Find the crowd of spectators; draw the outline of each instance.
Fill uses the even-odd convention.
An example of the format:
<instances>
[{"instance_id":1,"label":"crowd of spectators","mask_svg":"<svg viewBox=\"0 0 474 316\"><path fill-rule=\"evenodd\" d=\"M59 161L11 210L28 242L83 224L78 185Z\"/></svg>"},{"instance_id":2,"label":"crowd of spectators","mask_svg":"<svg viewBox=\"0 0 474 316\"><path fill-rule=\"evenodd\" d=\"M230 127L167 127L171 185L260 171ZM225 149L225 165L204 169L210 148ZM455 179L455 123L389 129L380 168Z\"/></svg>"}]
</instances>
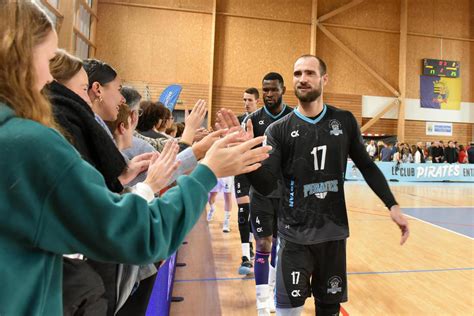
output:
<instances>
[{"instance_id":1,"label":"crowd of spectators","mask_svg":"<svg viewBox=\"0 0 474 316\"><path fill-rule=\"evenodd\" d=\"M425 143L421 142L417 142L416 145L412 145L402 142L391 144L380 141L376 144L375 140L369 140L366 144L366 149L369 155L375 161L390 161L406 163L424 163L428 162L435 163L447 163L451 164L456 163L464 164L467 163L474 163L474 142L472 142L466 146L460 144L456 141L449 140L446 146L443 140Z\"/></svg>"}]
</instances>

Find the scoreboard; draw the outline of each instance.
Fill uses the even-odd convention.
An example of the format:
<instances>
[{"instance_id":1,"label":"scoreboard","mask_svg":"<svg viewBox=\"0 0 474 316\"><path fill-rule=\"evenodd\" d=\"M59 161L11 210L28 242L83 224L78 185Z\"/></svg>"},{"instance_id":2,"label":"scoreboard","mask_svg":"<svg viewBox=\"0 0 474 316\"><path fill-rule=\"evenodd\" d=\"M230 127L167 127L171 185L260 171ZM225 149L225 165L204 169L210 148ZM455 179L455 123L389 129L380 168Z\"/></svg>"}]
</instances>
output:
<instances>
[{"instance_id":1,"label":"scoreboard","mask_svg":"<svg viewBox=\"0 0 474 316\"><path fill-rule=\"evenodd\" d=\"M439 60L435 59L423 59L423 72L422 70L423 75L432 76L439 76L453 78L458 78L460 75L460 66L458 61Z\"/></svg>"}]
</instances>

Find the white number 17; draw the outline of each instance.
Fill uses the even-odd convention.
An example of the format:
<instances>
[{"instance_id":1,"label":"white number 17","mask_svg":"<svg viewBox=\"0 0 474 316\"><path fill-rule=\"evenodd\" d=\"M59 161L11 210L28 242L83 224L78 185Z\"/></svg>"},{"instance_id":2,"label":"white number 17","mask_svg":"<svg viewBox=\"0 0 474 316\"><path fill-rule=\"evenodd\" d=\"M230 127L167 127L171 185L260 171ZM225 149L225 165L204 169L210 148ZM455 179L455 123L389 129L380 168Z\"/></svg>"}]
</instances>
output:
<instances>
[{"instance_id":1,"label":"white number 17","mask_svg":"<svg viewBox=\"0 0 474 316\"><path fill-rule=\"evenodd\" d=\"M314 154L314 167L316 171L319 170L324 170L325 166L325 162L327 147L326 145L322 145L324 146L314 147L311 153L313 156ZM318 157L317 153L318 151L322 151L321 164L318 163Z\"/></svg>"}]
</instances>

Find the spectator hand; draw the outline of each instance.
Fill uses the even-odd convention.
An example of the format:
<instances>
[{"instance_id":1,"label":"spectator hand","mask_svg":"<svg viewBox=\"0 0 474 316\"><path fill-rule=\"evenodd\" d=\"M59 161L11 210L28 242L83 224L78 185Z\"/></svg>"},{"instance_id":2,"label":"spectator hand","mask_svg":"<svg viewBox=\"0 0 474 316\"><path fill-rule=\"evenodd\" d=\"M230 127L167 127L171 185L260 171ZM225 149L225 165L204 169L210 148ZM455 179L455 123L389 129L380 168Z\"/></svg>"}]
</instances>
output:
<instances>
[{"instance_id":1,"label":"spectator hand","mask_svg":"<svg viewBox=\"0 0 474 316\"><path fill-rule=\"evenodd\" d=\"M269 157L268 153L271 149L271 146L254 147L262 143L265 140L263 136L242 142L242 137L241 133L236 132L229 134L223 138L215 142L208 151L201 163L207 165L214 173L217 178L252 172L261 166L260 162ZM230 146L232 144L235 146Z\"/></svg>"},{"instance_id":2,"label":"spectator hand","mask_svg":"<svg viewBox=\"0 0 474 316\"><path fill-rule=\"evenodd\" d=\"M127 167L118 178L122 185L125 185L129 183L134 179L141 173L147 170L151 160L153 156L153 153L145 153L140 155L136 156L131 160L129 162Z\"/></svg>"},{"instance_id":3,"label":"spectator hand","mask_svg":"<svg viewBox=\"0 0 474 316\"><path fill-rule=\"evenodd\" d=\"M158 192L166 186L177 169L180 162L175 159L179 150L179 147L175 141L168 141L165 145L161 153L154 153L148 171L147 177L144 182L149 185L153 192Z\"/></svg>"},{"instance_id":4,"label":"spectator hand","mask_svg":"<svg viewBox=\"0 0 474 316\"><path fill-rule=\"evenodd\" d=\"M199 160L203 158L211 146L219 139L223 136L225 136L228 131L229 130L223 129L211 133L206 136L201 140L200 141L193 144L192 147L193 152L197 160Z\"/></svg>"},{"instance_id":5,"label":"spectator hand","mask_svg":"<svg viewBox=\"0 0 474 316\"><path fill-rule=\"evenodd\" d=\"M211 133L205 128L202 127L197 129L194 136L193 143L198 142Z\"/></svg>"},{"instance_id":6,"label":"spectator hand","mask_svg":"<svg viewBox=\"0 0 474 316\"><path fill-rule=\"evenodd\" d=\"M215 125L216 129L216 130L225 129L229 129L231 132L236 130L236 129L240 128L240 124L237 118L234 113L230 110L223 108L217 113L217 121Z\"/></svg>"},{"instance_id":7,"label":"spectator hand","mask_svg":"<svg viewBox=\"0 0 474 316\"><path fill-rule=\"evenodd\" d=\"M402 234L401 238L400 245L403 245L405 243L409 236L410 231L409 230L409 226L408 222L406 218L401 211L399 205L395 205L391 207L390 211L391 219L397 224L400 229Z\"/></svg>"},{"instance_id":8,"label":"spectator hand","mask_svg":"<svg viewBox=\"0 0 474 316\"><path fill-rule=\"evenodd\" d=\"M185 122L185 127L181 139L181 141L190 145L193 143L194 138L196 131L202 124L207 112L207 104L205 100L199 99L196 103L193 109L186 119Z\"/></svg>"}]
</instances>

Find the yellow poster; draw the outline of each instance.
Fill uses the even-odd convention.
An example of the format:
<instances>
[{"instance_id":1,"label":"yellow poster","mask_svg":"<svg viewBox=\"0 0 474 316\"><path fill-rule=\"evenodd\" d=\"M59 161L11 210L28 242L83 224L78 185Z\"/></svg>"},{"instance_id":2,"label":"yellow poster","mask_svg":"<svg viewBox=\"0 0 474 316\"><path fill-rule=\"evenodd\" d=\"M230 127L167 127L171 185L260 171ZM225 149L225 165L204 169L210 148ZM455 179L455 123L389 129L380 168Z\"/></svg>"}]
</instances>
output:
<instances>
[{"instance_id":1,"label":"yellow poster","mask_svg":"<svg viewBox=\"0 0 474 316\"><path fill-rule=\"evenodd\" d=\"M439 82L434 84L435 90L435 94L437 89L441 89L445 90L446 97L440 104L440 109L451 110L460 110L461 96L461 78L454 78L440 77Z\"/></svg>"}]
</instances>

